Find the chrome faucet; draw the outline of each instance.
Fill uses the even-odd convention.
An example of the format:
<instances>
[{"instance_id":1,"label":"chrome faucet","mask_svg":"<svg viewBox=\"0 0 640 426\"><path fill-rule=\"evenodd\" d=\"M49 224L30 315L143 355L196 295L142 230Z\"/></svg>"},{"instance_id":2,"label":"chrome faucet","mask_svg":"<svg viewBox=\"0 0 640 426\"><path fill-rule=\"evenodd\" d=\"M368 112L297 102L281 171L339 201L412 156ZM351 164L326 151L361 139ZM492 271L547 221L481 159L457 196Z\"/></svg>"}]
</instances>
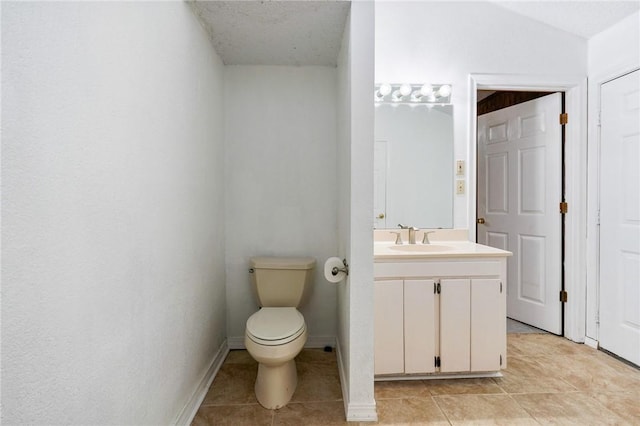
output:
<instances>
[{"instance_id":1,"label":"chrome faucet","mask_svg":"<svg viewBox=\"0 0 640 426\"><path fill-rule=\"evenodd\" d=\"M423 237L422 244L432 244L430 243L428 235L434 233L435 233L435 231L425 231Z\"/></svg>"},{"instance_id":2,"label":"chrome faucet","mask_svg":"<svg viewBox=\"0 0 640 426\"><path fill-rule=\"evenodd\" d=\"M398 224L398 226L402 229L407 229L409 233L409 244L416 244L416 232L420 230L419 229L415 227L411 227L402 225L403 224Z\"/></svg>"},{"instance_id":3,"label":"chrome faucet","mask_svg":"<svg viewBox=\"0 0 640 426\"><path fill-rule=\"evenodd\" d=\"M391 233L396 235L395 245L400 245L404 244L402 240L401 232L400 231L394 232L392 231Z\"/></svg>"}]
</instances>

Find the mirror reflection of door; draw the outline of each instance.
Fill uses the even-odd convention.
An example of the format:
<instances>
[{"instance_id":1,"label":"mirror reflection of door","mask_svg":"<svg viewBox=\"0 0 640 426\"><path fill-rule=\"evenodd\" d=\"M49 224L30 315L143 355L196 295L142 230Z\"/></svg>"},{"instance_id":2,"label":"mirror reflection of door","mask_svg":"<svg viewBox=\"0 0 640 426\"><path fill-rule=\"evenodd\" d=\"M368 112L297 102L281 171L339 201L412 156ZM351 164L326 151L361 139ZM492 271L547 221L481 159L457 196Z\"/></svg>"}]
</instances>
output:
<instances>
[{"instance_id":1,"label":"mirror reflection of door","mask_svg":"<svg viewBox=\"0 0 640 426\"><path fill-rule=\"evenodd\" d=\"M386 228L386 199L387 159L387 141L381 140L376 140L374 148L374 228L378 229L382 229Z\"/></svg>"},{"instance_id":2,"label":"mirror reflection of door","mask_svg":"<svg viewBox=\"0 0 640 426\"><path fill-rule=\"evenodd\" d=\"M562 303L559 296L562 285L562 218L559 207L562 197L562 129L559 119L562 108L562 93L556 93L478 116L478 180L477 209L478 215L477 238L479 243L511 251L514 255L508 259L507 317L556 334L562 334Z\"/></svg>"}]
</instances>

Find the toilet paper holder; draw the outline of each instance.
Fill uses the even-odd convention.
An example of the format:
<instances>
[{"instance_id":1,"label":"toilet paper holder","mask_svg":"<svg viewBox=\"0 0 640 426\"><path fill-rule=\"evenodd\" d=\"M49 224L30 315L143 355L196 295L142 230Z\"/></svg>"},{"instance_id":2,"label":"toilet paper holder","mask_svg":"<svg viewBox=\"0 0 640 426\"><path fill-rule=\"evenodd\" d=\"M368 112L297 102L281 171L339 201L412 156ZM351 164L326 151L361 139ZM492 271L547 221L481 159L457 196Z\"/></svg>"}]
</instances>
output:
<instances>
[{"instance_id":1,"label":"toilet paper holder","mask_svg":"<svg viewBox=\"0 0 640 426\"><path fill-rule=\"evenodd\" d=\"M338 275L339 272L343 272L347 275L349 275L349 266L345 258L342 261L344 266L343 268L333 267L331 271L331 274L334 276Z\"/></svg>"}]
</instances>

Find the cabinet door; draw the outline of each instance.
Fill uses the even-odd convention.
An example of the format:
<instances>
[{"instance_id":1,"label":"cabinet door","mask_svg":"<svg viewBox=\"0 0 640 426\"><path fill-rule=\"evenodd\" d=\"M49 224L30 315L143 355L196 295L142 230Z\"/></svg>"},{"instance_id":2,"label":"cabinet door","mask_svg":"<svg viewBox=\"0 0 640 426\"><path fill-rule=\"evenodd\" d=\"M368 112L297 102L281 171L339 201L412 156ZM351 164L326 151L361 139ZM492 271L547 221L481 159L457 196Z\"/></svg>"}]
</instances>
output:
<instances>
[{"instance_id":1,"label":"cabinet door","mask_svg":"<svg viewBox=\"0 0 640 426\"><path fill-rule=\"evenodd\" d=\"M430 373L435 371L435 325L434 280L405 280L404 285L404 334L405 374Z\"/></svg>"},{"instance_id":2,"label":"cabinet door","mask_svg":"<svg viewBox=\"0 0 640 426\"><path fill-rule=\"evenodd\" d=\"M470 371L470 279L441 279L440 308L440 372L457 372Z\"/></svg>"},{"instance_id":3,"label":"cabinet door","mask_svg":"<svg viewBox=\"0 0 640 426\"><path fill-rule=\"evenodd\" d=\"M501 361L505 358L506 350L506 334L505 291L499 279L474 279L471 283L471 371L495 371L501 369Z\"/></svg>"},{"instance_id":4,"label":"cabinet door","mask_svg":"<svg viewBox=\"0 0 640 426\"><path fill-rule=\"evenodd\" d=\"M404 343L403 284L403 280L392 280L388 281L375 281L374 286L374 374L398 374L404 372Z\"/></svg>"}]
</instances>

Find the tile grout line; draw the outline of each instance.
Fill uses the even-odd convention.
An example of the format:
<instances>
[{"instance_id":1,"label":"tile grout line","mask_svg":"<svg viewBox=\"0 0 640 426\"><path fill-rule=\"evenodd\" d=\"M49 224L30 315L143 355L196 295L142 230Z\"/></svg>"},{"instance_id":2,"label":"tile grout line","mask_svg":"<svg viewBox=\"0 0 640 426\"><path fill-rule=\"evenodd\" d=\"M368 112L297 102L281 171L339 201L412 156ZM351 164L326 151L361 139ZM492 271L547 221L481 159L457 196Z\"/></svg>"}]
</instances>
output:
<instances>
[{"instance_id":1,"label":"tile grout line","mask_svg":"<svg viewBox=\"0 0 640 426\"><path fill-rule=\"evenodd\" d=\"M538 424L542 424L537 418L517 401L511 394L507 394L510 399L514 402L515 402L518 407L519 407L525 412Z\"/></svg>"},{"instance_id":2,"label":"tile grout line","mask_svg":"<svg viewBox=\"0 0 640 426\"><path fill-rule=\"evenodd\" d=\"M434 403L441 413L445 418L449 424L449 425L453 425L452 421L449 418L442 408L438 403L436 399L432 394L431 397L431 398Z\"/></svg>"}]
</instances>

